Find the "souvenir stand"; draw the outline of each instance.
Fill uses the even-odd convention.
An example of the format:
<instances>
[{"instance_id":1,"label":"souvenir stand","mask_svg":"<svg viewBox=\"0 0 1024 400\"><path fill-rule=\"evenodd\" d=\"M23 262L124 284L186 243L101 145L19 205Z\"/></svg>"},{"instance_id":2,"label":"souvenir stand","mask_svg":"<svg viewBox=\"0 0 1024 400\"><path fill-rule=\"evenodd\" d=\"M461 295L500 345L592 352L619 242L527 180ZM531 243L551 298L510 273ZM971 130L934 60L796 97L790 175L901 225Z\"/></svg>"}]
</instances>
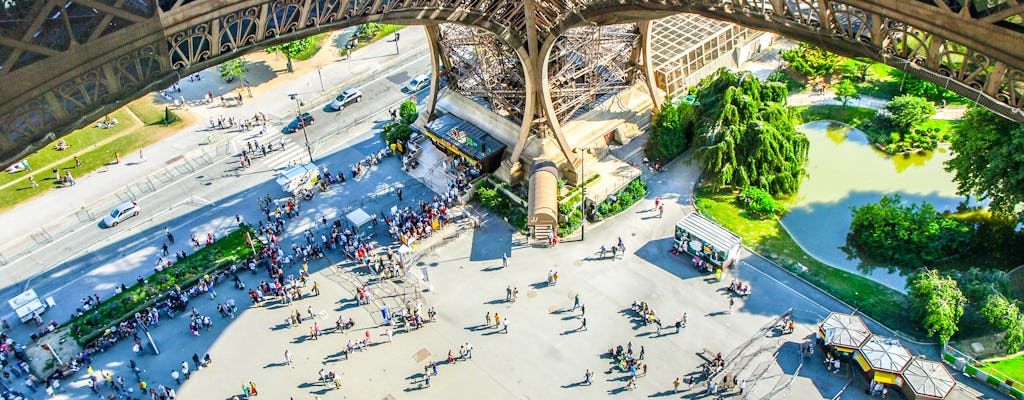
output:
<instances>
[{"instance_id":1,"label":"souvenir stand","mask_svg":"<svg viewBox=\"0 0 1024 400\"><path fill-rule=\"evenodd\" d=\"M907 365L913 357L907 349L903 347L899 340L873 335L854 353L854 358L862 373L868 381L874 381L888 385L902 386L902 378L898 375Z\"/></svg>"},{"instance_id":2,"label":"souvenir stand","mask_svg":"<svg viewBox=\"0 0 1024 400\"><path fill-rule=\"evenodd\" d=\"M818 333L821 339L821 344L826 351L832 351L843 357L852 357L855 352L866 342L871 335L871 332L860 317L855 315L833 312L820 324Z\"/></svg>"},{"instance_id":3,"label":"souvenir stand","mask_svg":"<svg viewBox=\"0 0 1024 400\"><path fill-rule=\"evenodd\" d=\"M913 358L901 373L903 377L903 385L899 388L908 400L921 400L944 399L948 396L956 384L955 380L942 363L918 358Z\"/></svg>"}]
</instances>

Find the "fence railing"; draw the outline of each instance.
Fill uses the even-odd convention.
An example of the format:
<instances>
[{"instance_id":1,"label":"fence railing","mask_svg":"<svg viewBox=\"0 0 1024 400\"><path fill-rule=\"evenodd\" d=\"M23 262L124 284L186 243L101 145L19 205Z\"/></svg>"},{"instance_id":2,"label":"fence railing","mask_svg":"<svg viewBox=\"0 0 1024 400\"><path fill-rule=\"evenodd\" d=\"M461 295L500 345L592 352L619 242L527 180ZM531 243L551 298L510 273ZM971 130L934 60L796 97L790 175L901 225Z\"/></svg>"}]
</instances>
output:
<instances>
[{"instance_id":1,"label":"fence railing","mask_svg":"<svg viewBox=\"0 0 1024 400\"><path fill-rule=\"evenodd\" d=\"M956 372L960 372L992 387L1012 397L1020 400L1024 400L1024 383L1018 381L1011 378L1000 371L956 349L947 343L943 346L942 359L948 364L953 367Z\"/></svg>"},{"instance_id":2,"label":"fence railing","mask_svg":"<svg viewBox=\"0 0 1024 400\"><path fill-rule=\"evenodd\" d=\"M6 265L33 254L47 244L55 242L79 230L86 225L95 225L96 221L106 215L117 205L126 201L132 201L170 185L210 165L231 153L231 145L227 138L211 145L190 151L162 169L132 183L119 190L69 214L59 218L20 238L11 241L0 247L0 265Z\"/></svg>"}]
</instances>

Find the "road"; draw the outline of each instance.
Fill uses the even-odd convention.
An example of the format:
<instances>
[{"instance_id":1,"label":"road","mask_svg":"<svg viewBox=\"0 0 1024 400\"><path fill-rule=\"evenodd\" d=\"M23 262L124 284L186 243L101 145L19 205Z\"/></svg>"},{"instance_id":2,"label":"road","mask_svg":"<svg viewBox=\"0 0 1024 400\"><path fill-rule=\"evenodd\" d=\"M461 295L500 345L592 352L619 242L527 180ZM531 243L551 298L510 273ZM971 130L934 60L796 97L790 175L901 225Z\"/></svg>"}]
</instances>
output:
<instances>
[{"instance_id":1,"label":"road","mask_svg":"<svg viewBox=\"0 0 1024 400\"><path fill-rule=\"evenodd\" d=\"M115 287L121 283L132 284L138 276L150 274L161 255L165 227L175 235L177 241L169 247L170 252L193 251L188 239L191 235L222 234L235 225L236 214L249 221L255 221L257 207L237 207L267 193L280 194L280 189L273 181L277 172L294 160L309 162L301 133L283 134L280 129L291 120L289 115L272 117L269 133L262 138L250 133L232 133L233 148L240 152L246 141L253 140L277 145L283 138L286 150L272 152L266 157L254 157L251 168L239 169L238 153L232 154L185 179L139 198L144 213L111 229L102 228L98 222L44 247L25 259L1 267L0 298L9 299L28 289L34 289L41 298L53 297L57 305L43 316L48 320L65 321L86 296L98 294L103 298L111 296ZM299 96L307 103L303 110L313 114L317 121L307 129L318 163L333 172L350 169L336 155L353 144L371 140L389 117L386 110L411 97L400 90L415 75L429 72L426 54L421 51L409 51L392 60L387 74L378 74L346 81L322 93L304 93ZM353 85L364 93L363 100L340 111L327 111L325 107L334 95ZM16 339L27 340L32 328L14 323ZM422 106L429 89L414 93ZM13 311L8 307L2 318L15 322ZM287 99L287 86L272 96Z\"/></svg>"}]
</instances>

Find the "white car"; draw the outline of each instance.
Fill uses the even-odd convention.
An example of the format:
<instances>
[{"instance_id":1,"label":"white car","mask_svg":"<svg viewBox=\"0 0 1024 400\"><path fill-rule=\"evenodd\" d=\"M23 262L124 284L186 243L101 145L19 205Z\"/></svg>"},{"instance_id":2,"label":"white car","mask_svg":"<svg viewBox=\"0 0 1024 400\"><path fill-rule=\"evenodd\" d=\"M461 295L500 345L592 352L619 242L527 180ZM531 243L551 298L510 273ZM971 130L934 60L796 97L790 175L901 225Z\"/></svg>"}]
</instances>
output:
<instances>
[{"instance_id":1,"label":"white car","mask_svg":"<svg viewBox=\"0 0 1024 400\"><path fill-rule=\"evenodd\" d=\"M350 104L355 103L360 101L363 95L359 89L355 88L349 88L338 95L335 100L330 103L330 108L336 110L340 110L346 106Z\"/></svg>"},{"instance_id":2,"label":"white car","mask_svg":"<svg viewBox=\"0 0 1024 400\"><path fill-rule=\"evenodd\" d=\"M426 87L430 84L430 74L420 74L412 79L407 86L402 89L408 93L415 93Z\"/></svg>"},{"instance_id":3,"label":"white car","mask_svg":"<svg viewBox=\"0 0 1024 400\"><path fill-rule=\"evenodd\" d=\"M138 215L140 211L140 208L136 202L132 201L129 201L122 203L115 207L110 214L103 219L103 224L107 227L112 227L129 218Z\"/></svg>"}]
</instances>

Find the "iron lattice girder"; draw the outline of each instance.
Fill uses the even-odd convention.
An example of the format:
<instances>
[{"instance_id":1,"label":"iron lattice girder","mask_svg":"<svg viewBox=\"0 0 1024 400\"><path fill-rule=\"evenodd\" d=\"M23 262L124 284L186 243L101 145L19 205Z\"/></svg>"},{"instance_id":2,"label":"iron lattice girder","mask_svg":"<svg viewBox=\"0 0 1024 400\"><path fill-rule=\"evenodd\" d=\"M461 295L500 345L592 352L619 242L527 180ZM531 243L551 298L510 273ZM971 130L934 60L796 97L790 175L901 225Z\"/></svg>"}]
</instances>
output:
<instances>
[{"instance_id":1,"label":"iron lattice girder","mask_svg":"<svg viewBox=\"0 0 1024 400\"><path fill-rule=\"evenodd\" d=\"M522 122L526 99L525 76L520 62L514 50L498 39L494 34L478 28L451 24L441 24L439 28L439 46L448 61L449 77L453 89L468 97L482 98L491 110L507 116L517 122Z\"/></svg>"},{"instance_id":2,"label":"iron lattice girder","mask_svg":"<svg viewBox=\"0 0 1024 400\"><path fill-rule=\"evenodd\" d=\"M632 81L631 69L636 67L635 57L640 38L639 30L633 23L599 27L590 26L574 28L559 36L554 43L553 52L548 58L549 82L551 94L551 102L558 121L565 122L584 107L593 106L599 96L628 88Z\"/></svg>"},{"instance_id":3,"label":"iron lattice girder","mask_svg":"<svg viewBox=\"0 0 1024 400\"><path fill-rule=\"evenodd\" d=\"M510 48L528 56L542 44L574 27L639 22L680 12L690 12L804 40L845 55L862 56L882 61L955 91L1003 115L1024 122L1024 2L1017 0L987 2L940 0L582 0L248 0L228 1L206 0L6 0L0 11L0 122L0 161L8 162L43 145L44 138L63 135L144 94L183 76L254 50L317 33L372 21L411 24L453 23L477 26L492 33ZM46 60L46 68L27 68Z\"/></svg>"}]
</instances>

